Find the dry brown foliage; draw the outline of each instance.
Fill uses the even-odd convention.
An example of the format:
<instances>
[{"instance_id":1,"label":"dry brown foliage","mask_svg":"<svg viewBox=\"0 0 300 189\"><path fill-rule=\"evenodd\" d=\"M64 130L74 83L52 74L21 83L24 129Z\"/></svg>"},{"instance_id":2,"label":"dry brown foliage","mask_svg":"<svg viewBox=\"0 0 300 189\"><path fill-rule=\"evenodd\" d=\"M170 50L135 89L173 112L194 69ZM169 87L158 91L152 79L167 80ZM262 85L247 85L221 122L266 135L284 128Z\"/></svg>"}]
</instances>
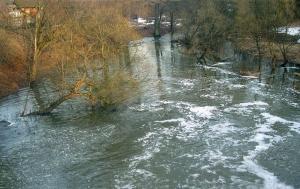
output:
<instances>
[{"instance_id":1,"label":"dry brown foliage","mask_svg":"<svg viewBox=\"0 0 300 189\"><path fill-rule=\"evenodd\" d=\"M25 85L27 69L26 64L27 53L24 41L19 35L12 33L6 31L0 28L0 96L4 96L16 91L21 87Z\"/></svg>"},{"instance_id":2,"label":"dry brown foliage","mask_svg":"<svg viewBox=\"0 0 300 189\"><path fill-rule=\"evenodd\" d=\"M58 4L50 9L57 10L59 18L55 19L48 15L50 12L45 11L48 27L42 33L47 33L47 39L51 39L46 48L43 48L39 57L38 68L39 77L50 82L52 87L58 94L57 99L49 103L48 107L39 110L36 114L44 114L50 112L63 102L71 98L82 97L93 105L102 107L123 102L132 96L137 86L137 82L124 67L124 60L120 61L121 54L128 49L129 42L138 38L137 32L130 26L128 18L123 15L121 10L111 6L96 3L94 6L81 7L77 7L78 4L66 4L62 6Z\"/></svg>"}]
</instances>

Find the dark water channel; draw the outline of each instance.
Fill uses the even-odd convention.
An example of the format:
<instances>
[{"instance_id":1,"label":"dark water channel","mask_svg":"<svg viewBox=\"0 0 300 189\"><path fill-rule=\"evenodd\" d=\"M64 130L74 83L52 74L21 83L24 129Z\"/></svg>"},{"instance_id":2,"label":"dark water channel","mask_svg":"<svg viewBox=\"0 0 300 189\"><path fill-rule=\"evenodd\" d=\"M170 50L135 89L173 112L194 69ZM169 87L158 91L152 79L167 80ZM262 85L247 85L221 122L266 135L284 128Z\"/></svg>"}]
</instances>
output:
<instances>
[{"instance_id":1,"label":"dark water channel","mask_svg":"<svg viewBox=\"0 0 300 189\"><path fill-rule=\"evenodd\" d=\"M260 65L252 58L241 54L236 55L229 47L222 50L223 56L234 58L236 61L216 63L212 66L197 65L195 59L179 53L179 48L170 44L169 36L165 36L157 43L151 38L145 38L139 46L132 48L131 53L139 53L138 64L145 70L133 69L136 74L143 74L146 80L141 87L142 92L139 98L125 107L121 107L112 112L96 112L84 111L79 102L73 101L64 104L50 116L38 117L19 117L29 89L24 89L15 94L0 100L0 119L10 123L0 122L0 188L73 188L247 188L300 188L300 105L299 78L294 77L294 72L300 71L294 66L272 70L267 61ZM36 102L32 91L29 91L29 108L34 108Z\"/></svg>"}]
</instances>

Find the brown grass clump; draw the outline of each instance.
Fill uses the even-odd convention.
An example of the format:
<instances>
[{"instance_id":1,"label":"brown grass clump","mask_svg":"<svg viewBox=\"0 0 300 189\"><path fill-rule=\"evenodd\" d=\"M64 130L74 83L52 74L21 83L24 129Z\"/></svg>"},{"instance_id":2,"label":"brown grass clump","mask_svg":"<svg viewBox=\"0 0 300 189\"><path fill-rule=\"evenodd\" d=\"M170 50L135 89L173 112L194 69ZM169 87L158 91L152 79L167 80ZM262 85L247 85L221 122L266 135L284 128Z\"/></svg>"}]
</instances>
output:
<instances>
[{"instance_id":1,"label":"brown grass clump","mask_svg":"<svg viewBox=\"0 0 300 189\"><path fill-rule=\"evenodd\" d=\"M16 91L21 87L25 85L26 79L26 60L27 54L24 41L19 35L12 33L6 31L0 28L0 97L4 96Z\"/></svg>"}]
</instances>

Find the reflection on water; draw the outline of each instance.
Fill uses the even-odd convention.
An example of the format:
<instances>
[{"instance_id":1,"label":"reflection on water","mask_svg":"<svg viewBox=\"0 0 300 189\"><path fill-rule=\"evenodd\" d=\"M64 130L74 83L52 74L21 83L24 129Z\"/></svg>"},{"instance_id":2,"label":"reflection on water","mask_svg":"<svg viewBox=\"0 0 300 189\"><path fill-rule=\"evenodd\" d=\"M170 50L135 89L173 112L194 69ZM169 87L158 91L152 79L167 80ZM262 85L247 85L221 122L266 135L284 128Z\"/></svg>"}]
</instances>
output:
<instances>
[{"instance_id":1,"label":"reflection on water","mask_svg":"<svg viewBox=\"0 0 300 189\"><path fill-rule=\"evenodd\" d=\"M162 53L160 41L158 38L156 38L154 43L155 45L155 53L156 57L157 69L157 74L158 78L161 78L161 57L163 56Z\"/></svg>"},{"instance_id":2,"label":"reflection on water","mask_svg":"<svg viewBox=\"0 0 300 189\"><path fill-rule=\"evenodd\" d=\"M257 61L248 55L234 53L228 46L220 53L232 61L220 62L210 66L197 65L195 59L181 54L175 45L170 43L169 35L158 41L146 37L141 45L132 48L129 53L138 52L143 56L141 64L147 64L147 82L141 84L143 92L136 102L119 108L114 112L89 112L78 100L65 103L49 117L20 117L29 89L25 89L0 101L0 120L9 120L10 124L0 123L0 188L209 188L213 187L238 188L300 188L300 166L299 152L300 142L300 116L299 79L294 74L299 69L294 66L272 69L267 60ZM28 110L39 105L43 94L39 94L35 91L29 91ZM125 65L130 57L125 52L119 60ZM133 63L130 67L131 72L137 72Z\"/></svg>"}]
</instances>

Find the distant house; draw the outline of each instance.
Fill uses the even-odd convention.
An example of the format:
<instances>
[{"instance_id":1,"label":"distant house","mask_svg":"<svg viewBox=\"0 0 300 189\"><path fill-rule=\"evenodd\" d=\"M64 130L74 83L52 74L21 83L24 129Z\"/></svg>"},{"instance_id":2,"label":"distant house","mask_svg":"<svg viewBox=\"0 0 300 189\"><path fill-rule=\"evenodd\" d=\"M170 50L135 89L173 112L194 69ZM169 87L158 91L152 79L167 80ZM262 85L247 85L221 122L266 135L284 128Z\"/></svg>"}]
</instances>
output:
<instances>
[{"instance_id":1,"label":"distant house","mask_svg":"<svg viewBox=\"0 0 300 189\"><path fill-rule=\"evenodd\" d=\"M21 10L17 9L17 6L14 4L10 4L6 7L8 8L8 13L11 17L16 18L23 16L22 15Z\"/></svg>"},{"instance_id":2,"label":"distant house","mask_svg":"<svg viewBox=\"0 0 300 189\"><path fill-rule=\"evenodd\" d=\"M12 25L18 27L22 26L23 22L23 15L22 13L13 2L9 1L7 3L7 10L9 18L9 20L11 24Z\"/></svg>"},{"instance_id":3,"label":"distant house","mask_svg":"<svg viewBox=\"0 0 300 189\"><path fill-rule=\"evenodd\" d=\"M14 0L8 2L8 10L10 17L11 17L13 22L12 22L14 26L21 26L25 24L30 24L34 23L36 15L37 15L38 11L38 9L36 1L32 0Z\"/></svg>"}]
</instances>

